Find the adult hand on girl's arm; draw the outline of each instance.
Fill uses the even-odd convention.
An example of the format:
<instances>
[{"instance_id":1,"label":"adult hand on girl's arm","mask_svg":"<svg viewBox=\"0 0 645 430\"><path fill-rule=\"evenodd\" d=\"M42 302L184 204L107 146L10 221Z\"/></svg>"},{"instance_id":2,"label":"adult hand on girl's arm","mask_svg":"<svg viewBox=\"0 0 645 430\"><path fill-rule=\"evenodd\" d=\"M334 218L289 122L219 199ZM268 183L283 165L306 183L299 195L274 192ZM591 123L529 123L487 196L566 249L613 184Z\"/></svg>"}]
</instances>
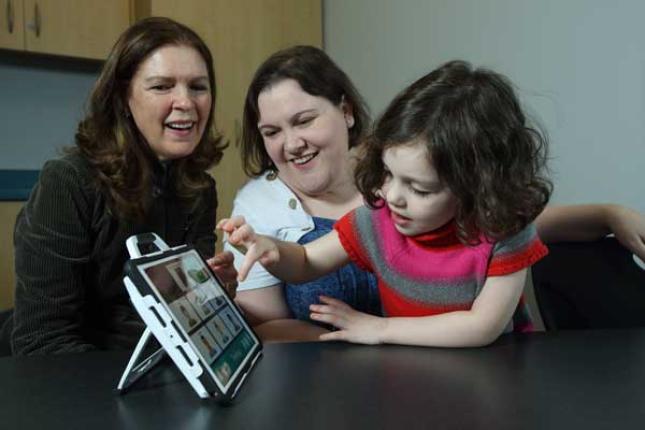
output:
<instances>
[{"instance_id":1,"label":"adult hand on girl's arm","mask_svg":"<svg viewBox=\"0 0 645 430\"><path fill-rule=\"evenodd\" d=\"M539 235L543 242L548 243L567 241L587 241L598 240L612 232L620 243L642 259L645 259L645 217L637 212L622 205L604 204L549 206L536 218L536 225Z\"/></svg>"},{"instance_id":2,"label":"adult hand on girl's arm","mask_svg":"<svg viewBox=\"0 0 645 430\"><path fill-rule=\"evenodd\" d=\"M635 254L643 261L645 261L645 216L629 208L617 205L612 205L607 210L607 217L609 226L611 231L619 242Z\"/></svg>"}]
</instances>

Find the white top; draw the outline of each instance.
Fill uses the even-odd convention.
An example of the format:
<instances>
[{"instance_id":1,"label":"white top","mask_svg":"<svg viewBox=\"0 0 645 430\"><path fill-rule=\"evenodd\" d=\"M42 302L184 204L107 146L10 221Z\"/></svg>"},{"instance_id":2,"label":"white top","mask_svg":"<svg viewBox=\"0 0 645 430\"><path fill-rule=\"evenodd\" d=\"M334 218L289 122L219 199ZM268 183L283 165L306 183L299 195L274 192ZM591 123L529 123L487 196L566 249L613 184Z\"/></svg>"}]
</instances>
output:
<instances>
[{"instance_id":1,"label":"white top","mask_svg":"<svg viewBox=\"0 0 645 430\"><path fill-rule=\"evenodd\" d=\"M301 203L297 197L279 178L269 179L271 172L251 180L240 189L236 195L232 215L242 215L257 233L270 236L285 241L296 242L305 234L314 229L314 223L312 218L303 208ZM254 264L245 281L239 284L238 291L248 290L267 287L283 283L258 264ZM238 251L225 241L224 249L233 252L235 259L234 264L237 270L241 266L244 256Z\"/></svg>"}]
</instances>

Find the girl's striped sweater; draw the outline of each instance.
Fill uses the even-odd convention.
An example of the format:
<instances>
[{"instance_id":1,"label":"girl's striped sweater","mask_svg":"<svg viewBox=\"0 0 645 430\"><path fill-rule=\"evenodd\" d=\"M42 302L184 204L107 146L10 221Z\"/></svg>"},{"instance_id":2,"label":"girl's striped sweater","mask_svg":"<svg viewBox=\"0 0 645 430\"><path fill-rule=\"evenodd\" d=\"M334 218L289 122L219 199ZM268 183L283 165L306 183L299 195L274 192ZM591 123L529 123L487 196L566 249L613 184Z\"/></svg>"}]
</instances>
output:
<instances>
[{"instance_id":1,"label":"girl's striped sweater","mask_svg":"<svg viewBox=\"0 0 645 430\"><path fill-rule=\"evenodd\" d=\"M425 316L460 310L469 310L488 277L506 275L530 266L547 254L548 250L538 237L534 225L530 224L518 234L498 242L483 240L479 245L467 246L458 241L454 221L432 232L413 237L404 236L395 229L388 207L378 209L360 207L341 218L334 226L347 253L358 266L376 274L384 313L388 316ZM533 329L525 302L521 299L512 321L506 331L528 331Z\"/></svg>"}]
</instances>

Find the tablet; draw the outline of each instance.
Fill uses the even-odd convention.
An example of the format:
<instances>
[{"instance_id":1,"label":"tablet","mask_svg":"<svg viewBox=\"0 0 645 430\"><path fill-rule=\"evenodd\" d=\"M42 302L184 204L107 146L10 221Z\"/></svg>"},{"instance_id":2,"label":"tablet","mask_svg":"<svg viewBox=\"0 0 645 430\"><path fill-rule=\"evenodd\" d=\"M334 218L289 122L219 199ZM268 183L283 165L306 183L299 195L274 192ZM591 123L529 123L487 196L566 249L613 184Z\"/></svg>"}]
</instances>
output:
<instances>
[{"instance_id":1,"label":"tablet","mask_svg":"<svg viewBox=\"0 0 645 430\"><path fill-rule=\"evenodd\" d=\"M214 397L219 400L228 401L234 397L261 353L262 345L236 305L226 294L222 284L194 247L184 246L127 261L124 281L135 307L152 333L184 374L200 397Z\"/></svg>"}]
</instances>

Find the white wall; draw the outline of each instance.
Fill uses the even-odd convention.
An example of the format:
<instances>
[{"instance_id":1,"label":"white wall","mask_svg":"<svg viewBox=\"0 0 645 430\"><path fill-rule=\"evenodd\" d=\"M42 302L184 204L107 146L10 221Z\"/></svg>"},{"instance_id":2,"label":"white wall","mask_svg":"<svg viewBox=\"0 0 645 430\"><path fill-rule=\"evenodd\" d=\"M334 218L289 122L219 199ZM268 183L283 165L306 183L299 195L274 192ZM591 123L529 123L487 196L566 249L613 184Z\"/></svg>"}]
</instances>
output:
<instances>
[{"instance_id":1,"label":"white wall","mask_svg":"<svg viewBox=\"0 0 645 430\"><path fill-rule=\"evenodd\" d=\"M492 68L509 76L516 84L528 111L538 118L548 131L551 144L553 178L556 186L553 202L563 203L611 201L629 205L645 213L645 25L641 22L645 14L645 2L635 0L324 0L324 33L325 49L349 75L366 98L374 114L378 114L393 96L408 83L446 61L458 58Z\"/></svg>"}]
</instances>

